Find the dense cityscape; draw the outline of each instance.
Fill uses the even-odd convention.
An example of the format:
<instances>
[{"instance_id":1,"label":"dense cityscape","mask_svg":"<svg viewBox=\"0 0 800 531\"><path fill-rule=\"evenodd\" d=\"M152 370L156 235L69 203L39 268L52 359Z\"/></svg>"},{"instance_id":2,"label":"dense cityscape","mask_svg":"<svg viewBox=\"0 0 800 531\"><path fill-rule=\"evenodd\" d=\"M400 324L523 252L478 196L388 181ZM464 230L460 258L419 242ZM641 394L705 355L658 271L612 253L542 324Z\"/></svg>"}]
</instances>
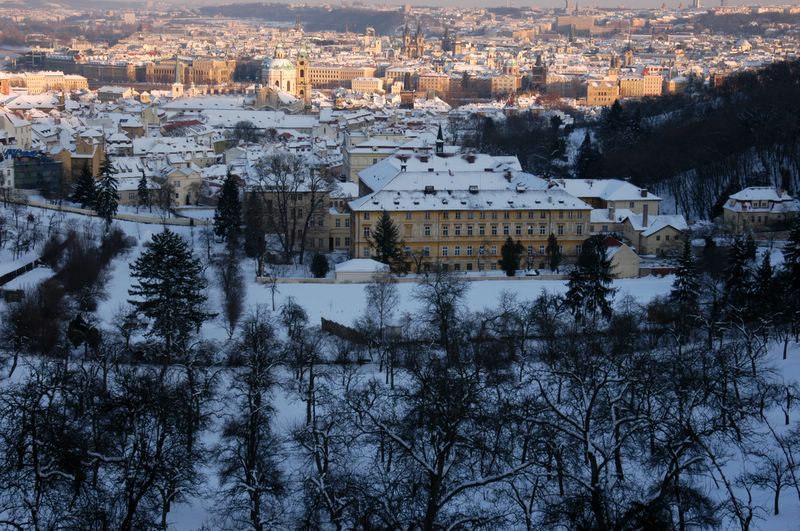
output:
<instances>
[{"instance_id":1,"label":"dense cityscape","mask_svg":"<svg viewBox=\"0 0 800 531\"><path fill-rule=\"evenodd\" d=\"M511 4L484 7L341 4L49 2L0 2L0 530L479 529L493 530L794 529L800 516L800 78L800 5L678 3L656 7L597 7L567 0L560 8Z\"/></svg>"}]
</instances>

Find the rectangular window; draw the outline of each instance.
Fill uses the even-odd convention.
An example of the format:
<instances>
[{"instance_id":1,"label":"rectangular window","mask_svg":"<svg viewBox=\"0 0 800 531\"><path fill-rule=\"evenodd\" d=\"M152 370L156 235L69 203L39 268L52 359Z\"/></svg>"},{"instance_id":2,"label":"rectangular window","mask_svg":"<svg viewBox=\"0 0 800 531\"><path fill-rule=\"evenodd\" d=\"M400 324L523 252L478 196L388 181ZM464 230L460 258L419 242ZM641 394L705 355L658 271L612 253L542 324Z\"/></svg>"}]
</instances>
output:
<instances>
[{"instance_id":1,"label":"rectangular window","mask_svg":"<svg viewBox=\"0 0 800 531\"><path fill-rule=\"evenodd\" d=\"M341 243L341 239L340 237L336 237L335 240L335 245L336 247L340 247Z\"/></svg>"},{"instance_id":2,"label":"rectangular window","mask_svg":"<svg viewBox=\"0 0 800 531\"><path fill-rule=\"evenodd\" d=\"M448 255L448 246L442 246L441 250L441 254L443 257L447 257Z\"/></svg>"},{"instance_id":3,"label":"rectangular window","mask_svg":"<svg viewBox=\"0 0 800 531\"><path fill-rule=\"evenodd\" d=\"M455 214L455 219L461 219L462 216L462 212L460 211L456 211Z\"/></svg>"},{"instance_id":4,"label":"rectangular window","mask_svg":"<svg viewBox=\"0 0 800 531\"><path fill-rule=\"evenodd\" d=\"M563 235L564 233L564 226L563 224L559 224L557 227L557 234L559 235Z\"/></svg>"},{"instance_id":5,"label":"rectangular window","mask_svg":"<svg viewBox=\"0 0 800 531\"><path fill-rule=\"evenodd\" d=\"M527 235L530 236L534 235L534 228L532 225L528 225L527 228Z\"/></svg>"},{"instance_id":6,"label":"rectangular window","mask_svg":"<svg viewBox=\"0 0 800 531\"><path fill-rule=\"evenodd\" d=\"M406 220L410 220L412 219L412 215L411 212L406 212L405 214L405 218Z\"/></svg>"},{"instance_id":7,"label":"rectangular window","mask_svg":"<svg viewBox=\"0 0 800 531\"><path fill-rule=\"evenodd\" d=\"M509 225L504 225L503 228L503 234L504 236L508 236L510 233L510 229Z\"/></svg>"},{"instance_id":8,"label":"rectangular window","mask_svg":"<svg viewBox=\"0 0 800 531\"><path fill-rule=\"evenodd\" d=\"M482 210L479 214L479 219L485 219L485 212L483 211Z\"/></svg>"},{"instance_id":9,"label":"rectangular window","mask_svg":"<svg viewBox=\"0 0 800 531\"><path fill-rule=\"evenodd\" d=\"M449 225L443 225L441 230L442 236L446 237L449 236Z\"/></svg>"},{"instance_id":10,"label":"rectangular window","mask_svg":"<svg viewBox=\"0 0 800 531\"><path fill-rule=\"evenodd\" d=\"M461 225L457 224L456 226L455 224L455 236L460 236L461 234Z\"/></svg>"},{"instance_id":11,"label":"rectangular window","mask_svg":"<svg viewBox=\"0 0 800 531\"><path fill-rule=\"evenodd\" d=\"M558 214L559 219L563 219L564 217L564 211L559 211Z\"/></svg>"},{"instance_id":12,"label":"rectangular window","mask_svg":"<svg viewBox=\"0 0 800 531\"><path fill-rule=\"evenodd\" d=\"M364 226L363 229L363 236L366 240L367 239L370 237L370 226Z\"/></svg>"},{"instance_id":13,"label":"rectangular window","mask_svg":"<svg viewBox=\"0 0 800 531\"><path fill-rule=\"evenodd\" d=\"M520 225L516 225L515 228L515 235L520 236L522 233L522 226Z\"/></svg>"},{"instance_id":14,"label":"rectangular window","mask_svg":"<svg viewBox=\"0 0 800 531\"><path fill-rule=\"evenodd\" d=\"M492 212L491 219L497 219L497 212Z\"/></svg>"},{"instance_id":15,"label":"rectangular window","mask_svg":"<svg viewBox=\"0 0 800 531\"><path fill-rule=\"evenodd\" d=\"M442 214L442 218L446 220L447 219L449 219L449 212L445 211Z\"/></svg>"},{"instance_id":16,"label":"rectangular window","mask_svg":"<svg viewBox=\"0 0 800 531\"><path fill-rule=\"evenodd\" d=\"M341 221L338 217L335 221L335 227L337 228L341 227Z\"/></svg>"},{"instance_id":17,"label":"rectangular window","mask_svg":"<svg viewBox=\"0 0 800 531\"><path fill-rule=\"evenodd\" d=\"M539 228L539 235L543 235L542 236L546 235L546 226L544 225L540 225Z\"/></svg>"},{"instance_id":18,"label":"rectangular window","mask_svg":"<svg viewBox=\"0 0 800 531\"><path fill-rule=\"evenodd\" d=\"M541 244L543 245L539 245L539 253L540 255L544 255L545 253L545 245Z\"/></svg>"},{"instance_id":19,"label":"rectangular window","mask_svg":"<svg viewBox=\"0 0 800 531\"><path fill-rule=\"evenodd\" d=\"M510 219L510 212L508 211L504 211L504 219Z\"/></svg>"},{"instance_id":20,"label":"rectangular window","mask_svg":"<svg viewBox=\"0 0 800 531\"><path fill-rule=\"evenodd\" d=\"M370 213L368 212L364 212L363 217L364 220L369 220L370 218Z\"/></svg>"},{"instance_id":21,"label":"rectangular window","mask_svg":"<svg viewBox=\"0 0 800 531\"><path fill-rule=\"evenodd\" d=\"M582 235L583 233L583 226L582 224L578 224L576 227L576 231L577 235Z\"/></svg>"},{"instance_id":22,"label":"rectangular window","mask_svg":"<svg viewBox=\"0 0 800 531\"><path fill-rule=\"evenodd\" d=\"M581 253L582 246L580 245L576 245L576 255L578 255L578 257Z\"/></svg>"},{"instance_id":23,"label":"rectangular window","mask_svg":"<svg viewBox=\"0 0 800 531\"><path fill-rule=\"evenodd\" d=\"M461 254L461 247L459 246L455 246L454 249L454 256L460 256Z\"/></svg>"},{"instance_id":24,"label":"rectangular window","mask_svg":"<svg viewBox=\"0 0 800 531\"><path fill-rule=\"evenodd\" d=\"M430 220L431 218L431 212L429 211L425 211L424 215L424 219L426 220Z\"/></svg>"},{"instance_id":25,"label":"rectangular window","mask_svg":"<svg viewBox=\"0 0 800 531\"><path fill-rule=\"evenodd\" d=\"M351 224L350 222L350 218L346 218L345 221L345 227L349 228Z\"/></svg>"},{"instance_id":26,"label":"rectangular window","mask_svg":"<svg viewBox=\"0 0 800 531\"><path fill-rule=\"evenodd\" d=\"M472 256L473 251L473 247L471 246L467 246L466 249L466 255L468 256Z\"/></svg>"},{"instance_id":27,"label":"rectangular window","mask_svg":"<svg viewBox=\"0 0 800 531\"><path fill-rule=\"evenodd\" d=\"M635 202L631 201L629 203L629 208L632 208L630 209L634 208L634 203Z\"/></svg>"},{"instance_id":28,"label":"rectangular window","mask_svg":"<svg viewBox=\"0 0 800 531\"><path fill-rule=\"evenodd\" d=\"M424 228L424 234L426 237L430 237L431 235L431 226L429 225L425 225Z\"/></svg>"},{"instance_id":29,"label":"rectangular window","mask_svg":"<svg viewBox=\"0 0 800 531\"><path fill-rule=\"evenodd\" d=\"M495 245L491 246L490 254L493 256L496 256L497 254L497 247L498 246Z\"/></svg>"},{"instance_id":30,"label":"rectangular window","mask_svg":"<svg viewBox=\"0 0 800 531\"><path fill-rule=\"evenodd\" d=\"M491 228L491 234L492 236L496 236L498 234L497 230L497 226L496 225L492 225Z\"/></svg>"},{"instance_id":31,"label":"rectangular window","mask_svg":"<svg viewBox=\"0 0 800 531\"><path fill-rule=\"evenodd\" d=\"M479 234L480 236L484 236L485 234L485 226L483 225L479 225Z\"/></svg>"},{"instance_id":32,"label":"rectangular window","mask_svg":"<svg viewBox=\"0 0 800 531\"><path fill-rule=\"evenodd\" d=\"M466 266L467 271L472 271L473 269L473 264L471 263L467 263Z\"/></svg>"},{"instance_id":33,"label":"rectangular window","mask_svg":"<svg viewBox=\"0 0 800 531\"><path fill-rule=\"evenodd\" d=\"M409 246L405 246L407 247L404 247L404 253L406 257L412 256L411 255L411 249Z\"/></svg>"},{"instance_id":34,"label":"rectangular window","mask_svg":"<svg viewBox=\"0 0 800 531\"><path fill-rule=\"evenodd\" d=\"M478 252L479 256L484 256L485 254L485 248L482 244L481 246L479 246Z\"/></svg>"},{"instance_id":35,"label":"rectangular window","mask_svg":"<svg viewBox=\"0 0 800 531\"><path fill-rule=\"evenodd\" d=\"M467 236L473 236L473 225L467 225Z\"/></svg>"},{"instance_id":36,"label":"rectangular window","mask_svg":"<svg viewBox=\"0 0 800 531\"><path fill-rule=\"evenodd\" d=\"M370 255L370 249L367 247L366 246L363 250L363 257L368 258Z\"/></svg>"},{"instance_id":37,"label":"rectangular window","mask_svg":"<svg viewBox=\"0 0 800 531\"><path fill-rule=\"evenodd\" d=\"M540 219L546 219L546 213L545 211L541 211L540 214Z\"/></svg>"},{"instance_id":38,"label":"rectangular window","mask_svg":"<svg viewBox=\"0 0 800 531\"><path fill-rule=\"evenodd\" d=\"M428 257L430 256L430 248L429 246L425 246L423 249L423 256Z\"/></svg>"},{"instance_id":39,"label":"rectangular window","mask_svg":"<svg viewBox=\"0 0 800 531\"><path fill-rule=\"evenodd\" d=\"M344 243L346 247L349 247L350 245L350 239L349 237L345 237Z\"/></svg>"},{"instance_id":40,"label":"rectangular window","mask_svg":"<svg viewBox=\"0 0 800 531\"><path fill-rule=\"evenodd\" d=\"M474 217L474 212L472 211L468 211L467 214L467 219L473 219Z\"/></svg>"},{"instance_id":41,"label":"rectangular window","mask_svg":"<svg viewBox=\"0 0 800 531\"><path fill-rule=\"evenodd\" d=\"M535 214L534 211L528 211L528 219L533 219Z\"/></svg>"}]
</instances>

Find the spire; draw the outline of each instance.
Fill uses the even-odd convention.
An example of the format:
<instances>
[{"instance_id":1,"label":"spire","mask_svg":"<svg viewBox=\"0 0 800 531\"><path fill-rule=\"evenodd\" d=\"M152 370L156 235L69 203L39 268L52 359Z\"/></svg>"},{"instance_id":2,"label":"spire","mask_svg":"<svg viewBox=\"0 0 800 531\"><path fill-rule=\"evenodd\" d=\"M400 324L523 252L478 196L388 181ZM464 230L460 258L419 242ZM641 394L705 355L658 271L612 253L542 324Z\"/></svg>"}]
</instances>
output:
<instances>
[{"instance_id":1,"label":"spire","mask_svg":"<svg viewBox=\"0 0 800 531\"><path fill-rule=\"evenodd\" d=\"M438 131L435 146L435 150L438 155L444 153L444 141L442 127L440 122L438 129Z\"/></svg>"},{"instance_id":2,"label":"spire","mask_svg":"<svg viewBox=\"0 0 800 531\"><path fill-rule=\"evenodd\" d=\"M180 65L179 57L176 53L175 58L175 79L174 83L176 84L180 84L181 80Z\"/></svg>"}]
</instances>

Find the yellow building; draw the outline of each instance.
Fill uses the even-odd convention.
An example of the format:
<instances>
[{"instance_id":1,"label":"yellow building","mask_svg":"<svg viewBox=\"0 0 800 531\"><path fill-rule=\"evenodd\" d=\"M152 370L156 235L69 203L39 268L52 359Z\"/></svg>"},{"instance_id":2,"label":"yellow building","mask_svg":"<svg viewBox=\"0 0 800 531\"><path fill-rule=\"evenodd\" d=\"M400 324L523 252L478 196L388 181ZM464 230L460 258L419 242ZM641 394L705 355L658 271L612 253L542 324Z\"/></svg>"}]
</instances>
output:
<instances>
[{"instance_id":1,"label":"yellow building","mask_svg":"<svg viewBox=\"0 0 800 531\"><path fill-rule=\"evenodd\" d=\"M730 196L723 209L723 220L736 231L741 232L752 230L764 230L785 224L800 212L800 201L790 196L786 191L776 189L772 187L748 187Z\"/></svg>"},{"instance_id":2,"label":"yellow building","mask_svg":"<svg viewBox=\"0 0 800 531\"><path fill-rule=\"evenodd\" d=\"M620 98L620 86L616 80L591 80L587 83L586 92L586 104L589 106L610 106Z\"/></svg>"},{"instance_id":3,"label":"yellow building","mask_svg":"<svg viewBox=\"0 0 800 531\"><path fill-rule=\"evenodd\" d=\"M361 77L374 77L375 71L375 67L361 66L314 65L309 67L310 75L310 83L314 86L325 88L349 87L353 79Z\"/></svg>"},{"instance_id":4,"label":"yellow building","mask_svg":"<svg viewBox=\"0 0 800 531\"><path fill-rule=\"evenodd\" d=\"M359 173L362 184L374 191L351 202L353 238L352 257L369 258L372 254L369 238L383 212L387 212L399 230L409 262L416 262L422 269L435 264L458 271L497 270L502 245L510 237L524 245L523 265L538 267L546 261L545 252L549 235L556 234L565 259L574 259L579 253L582 242L588 237L589 205L560 188L549 186L546 181L521 171L517 157L494 157L482 154L451 155L440 152L432 156L399 154Z\"/></svg>"},{"instance_id":5,"label":"yellow building","mask_svg":"<svg viewBox=\"0 0 800 531\"><path fill-rule=\"evenodd\" d=\"M355 78L351 81L351 87L353 91L365 94L383 93L383 81L378 78L372 78L361 77Z\"/></svg>"}]
</instances>

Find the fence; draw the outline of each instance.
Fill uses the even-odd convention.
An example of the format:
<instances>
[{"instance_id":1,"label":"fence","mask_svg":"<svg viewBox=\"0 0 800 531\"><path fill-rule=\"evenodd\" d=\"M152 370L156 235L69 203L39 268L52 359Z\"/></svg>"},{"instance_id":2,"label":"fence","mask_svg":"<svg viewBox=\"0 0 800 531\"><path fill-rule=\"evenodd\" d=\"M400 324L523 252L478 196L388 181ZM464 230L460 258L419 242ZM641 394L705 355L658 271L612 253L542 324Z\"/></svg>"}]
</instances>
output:
<instances>
[{"instance_id":1,"label":"fence","mask_svg":"<svg viewBox=\"0 0 800 531\"><path fill-rule=\"evenodd\" d=\"M52 249L46 254L12 271L6 273L0 276L0 287L22 275L49 261L54 257L60 254L70 242L72 237L70 235L56 247Z\"/></svg>"},{"instance_id":2,"label":"fence","mask_svg":"<svg viewBox=\"0 0 800 531\"><path fill-rule=\"evenodd\" d=\"M114 216L116 220L150 224L155 224L181 226L206 225L211 223L211 220L190 218L185 217L167 218L156 216L152 216L122 213ZM61 205L38 201L34 201L27 199L9 199L9 201L18 204L65 212L91 216L97 216L93 210Z\"/></svg>"}]
</instances>

